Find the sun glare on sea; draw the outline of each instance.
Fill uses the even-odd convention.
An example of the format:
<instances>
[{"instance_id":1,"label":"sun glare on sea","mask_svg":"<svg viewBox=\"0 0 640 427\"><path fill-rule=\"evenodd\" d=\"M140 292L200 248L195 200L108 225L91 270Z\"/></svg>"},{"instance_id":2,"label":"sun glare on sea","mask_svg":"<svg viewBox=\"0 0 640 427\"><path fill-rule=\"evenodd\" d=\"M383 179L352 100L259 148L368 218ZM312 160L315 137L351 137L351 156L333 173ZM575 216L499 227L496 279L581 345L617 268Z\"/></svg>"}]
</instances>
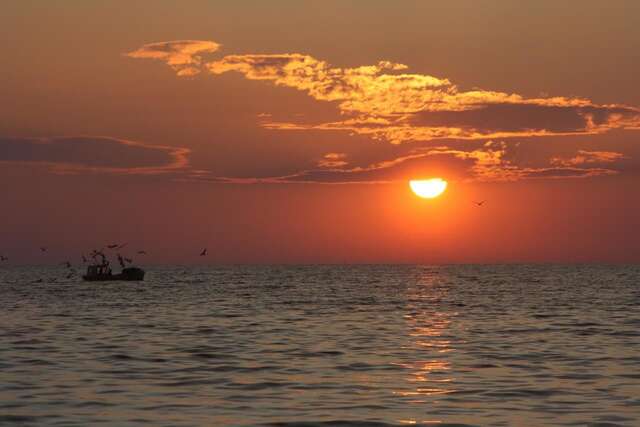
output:
<instances>
[{"instance_id":1,"label":"sun glare on sea","mask_svg":"<svg viewBox=\"0 0 640 427\"><path fill-rule=\"evenodd\" d=\"M421 180L413 180L409 181L409 185L412 191L418 196L424 198L434 198L440 196L444 192L447 187L447 181L440 178L431 178L433 179Z\"/></svg>"}]
</instances>

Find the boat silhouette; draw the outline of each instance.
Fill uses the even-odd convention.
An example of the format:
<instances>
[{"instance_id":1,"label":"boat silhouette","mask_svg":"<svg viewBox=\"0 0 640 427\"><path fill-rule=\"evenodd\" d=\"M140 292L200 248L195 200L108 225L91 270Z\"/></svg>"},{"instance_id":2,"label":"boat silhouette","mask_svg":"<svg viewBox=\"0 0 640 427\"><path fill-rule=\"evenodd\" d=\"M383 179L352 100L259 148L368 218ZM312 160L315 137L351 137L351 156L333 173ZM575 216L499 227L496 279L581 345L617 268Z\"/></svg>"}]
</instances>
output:
<instances>
[{"instance_id":1,"label":"boat silhouette","mask_svg":"<svg viewBox=\"0 0 640 427\"><path fill-rule=\"evenodd\" d=\"M108 264L102 264L100 265L88 265L86 274L82 276L84 281L140 281L144 280L145 271L137 267L124 267L120 273L114 274Z\"/></svg>"}]
</instances>

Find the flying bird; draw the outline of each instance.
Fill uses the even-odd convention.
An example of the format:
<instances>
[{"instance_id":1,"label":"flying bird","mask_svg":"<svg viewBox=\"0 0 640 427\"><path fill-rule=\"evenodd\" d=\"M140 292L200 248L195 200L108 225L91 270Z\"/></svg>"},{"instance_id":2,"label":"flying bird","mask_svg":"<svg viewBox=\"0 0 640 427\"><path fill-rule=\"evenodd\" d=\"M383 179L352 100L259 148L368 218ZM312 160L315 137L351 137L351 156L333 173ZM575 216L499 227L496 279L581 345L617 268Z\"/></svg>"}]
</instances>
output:
<instances>
[{"instance_id":1,"label":"flying bird","mask_svg":"<svg viewBox=\"0 0 640 427\"><path fill-rule=\"evenodd\" d=\"M107 245L108 250L109 249L114 249L119 247L119 244L115 243L117 244L113 244Z\"/></svg>"},{"instance_id":2,"label":"flying bird","mask_svg":"<svg viewBox=\"0 0 640 427\"><path fill-rule=\"evenodd\" d=\"M143 250L140 250L136 252L138 253L136 254L145 255L147 254L147 252Z\"/></svg>"},{"instance_id":3,"label":"flying bird","mask_svg":"<svg viewBox=\"0 0 640 427\"><path fill-rule=\"evenodd\" d=\"M94 249L91 253L90 255L94 260L94 261L99 257L101 258L102 264L104 264L108 261L106 261L106 257L102 251L98 251Z\"/></svg>"},{"instance_id":4,"label":"flying bird","mask_svg":"<svg viewBox=\"0 0 640 427\"><path fill-rule=\"evenodd\" d=\"M483 206L484 202L485 204L485 200L483 200L478 202L476 201L472 202L479 207Z\"/></svg>"},{"instance_id":5,"label":"flying bird","mask_svg":"<svg viewBox=\"0 0 640 427\"><path fill-rule=\"evenodd\" d=\"M200 254L200 256L204 256L207 255L207 248L204 248Z\"/></svg>"},{"instance_id":6,"label":"flying bird","mask_svg":"<svg viewBox=\"0 0 640 427\"><path fill-rule=\"evenodd\" d=\"M90 255L93 259L94 258L98 256L104 256L104 254L102 250L99 251L95 249L93 249Z\"/></svg>"}]
</instances>

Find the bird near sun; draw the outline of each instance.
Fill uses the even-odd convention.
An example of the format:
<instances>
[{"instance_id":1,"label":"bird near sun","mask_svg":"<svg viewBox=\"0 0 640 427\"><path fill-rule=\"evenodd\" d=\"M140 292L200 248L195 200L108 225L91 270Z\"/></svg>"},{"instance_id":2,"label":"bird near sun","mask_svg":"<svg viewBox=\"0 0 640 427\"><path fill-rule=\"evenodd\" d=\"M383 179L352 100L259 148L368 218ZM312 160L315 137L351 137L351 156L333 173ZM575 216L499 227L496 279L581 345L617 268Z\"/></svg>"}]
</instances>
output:
<instances>
[{"instance_id":1,"label":"bird near sun","mask_svg":"<svg viewBox=\"0 0 640 427\"><path fill-rule=\"evenodd\" d=\"M422 198L430 199L435 198L439 196L446 190L448 183L444 179L440 178L430 178L432 179L420 180L413 180L409 181L409 185L412 191L418 196Z\"/></svg>"}]
</instances>

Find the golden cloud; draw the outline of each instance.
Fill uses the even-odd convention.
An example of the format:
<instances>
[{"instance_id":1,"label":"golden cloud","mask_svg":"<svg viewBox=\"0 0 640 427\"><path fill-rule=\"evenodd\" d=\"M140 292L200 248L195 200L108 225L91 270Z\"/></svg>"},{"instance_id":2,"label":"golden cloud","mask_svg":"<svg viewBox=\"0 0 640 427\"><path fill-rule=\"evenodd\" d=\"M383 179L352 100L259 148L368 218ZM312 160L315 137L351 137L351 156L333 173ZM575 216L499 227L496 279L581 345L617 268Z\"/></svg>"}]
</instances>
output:
<instances>
[{"instance_id":1,"label":"golden cloud","mask_svg":"<svg viewBox=\"0 0 640 427\"><path fill-rule=\"evenodd\" d=\"M579 167L574 165L566 166L561 165L523 166L511 162L509 150L514 146L502 141L498 142L488 141L479 148L468 151L445 146L415 149L404 155L388 160L373 163L363 167L349 167L338 160L334 165L319 164L319 169L307 170L281 176L240 178L236 177L218 177L204 171L187 174L186 180L197 180L221 183L246 184L269 183L273 184L294 183L338 184L376 184L400 182L423 177L442 176L450 180L468 182L506 182L533 179L583 178L617 174L617 170L599 167ZM342 153L327 153L328 159L342 159Z\"/></svg>"},{"instance_id":2,"label":"golden cloud","mask_svg":"<svg viewBox=\"0 0 640 427\"><path fill-rule=\"evenodd\" d=\"M551 164L558 166L563 166L567 167L572 166L577 166L587 164L593 164L612 163L627 157L622 154L623 153L606 151L593 151L579 150L575 156L571 158L567 158L555 157L551 159Z\"/></svg>"},{"instance_id":3,"label":"golden cloud","mask_svg":"<svg viewBox=\"0 0 640 427\"><path fill-rule=\"evenodd\" d=\"M218 50L222 45L211 41L189 40L178 40L176 41L160 42L147 44L136 50L126 54L126 56L133 58L155 59L165 62L175 70L178 76L193 76L200 72L199 66L202 62L201 54L206 53L212 53Z\"/></svg>"},{"instance_id":4,"label":"golden cloud","mask_svg":"<svg viewBox=\"0 0 640 427\"><path fill-rule=\"evenodd\" d=\"M334 168L343 167L349 164L346 160L347 155L344 153L326 153L322 159L318 161L317 165L322 168Z\"/></svg>"},{"instance_id":5,"label":"golden cloud","mask_svg":"<svg viewBox=\"0 0 640 427\"><path fill-rule=\"evenodd\" d=\"M615 129L640 129L640 109L620 104L597 104L587 99L561 96L528 98L519 94L479 89L463 90L449 80L425 74L407 73L407 65L380 60L377 64L348 68L337 67L309 55L297 53L265 54L232 54L213 60L204 60L202 54L217 52L219 43L202 41L175 41L149 44L127 55L131 57L161 59L174 68L179 75L191 75L204 71L214 76L230 72L239 73L249 80L257 80L302 91L315 100L334 103L342 118L337 121L311 124L294 121L275 121L269 113L260 114L258 120L261 127L284 131L338 131L361 135L394 144L412 143L445 139L472 140L501 140L509 138L599 134ZM214 177L213 181L245 183L266 182L390 182L395 180L398 172L419 163L433 164L434 158L443 164L447 158L465 166L467 175L464 179L480 181L508 181L533 178L580 177L614 174L616 170L595 166L601 163L611 163L623 158L620 153L579 151L573 159L552 158L549 165L537 167L517 165L508 159L506 142L487 142L475 150L467 151L444 147L415 150L405 156L366 167L350 167L342 153L329 153L317 162L318 169L281 177L251 178ZM210 179L207 172L192 175L199 179Z\"/></svg>"},{"instance_id":6,"label":"golden cloud","mask_svg":"<svg viewBox=\"0 0 640 427\"><path fill-rule=\"evenodd\" d=\"M614 129L640 129L640 109L622 105L597 105L587 99L563 97L526 98L518 94L478 89L463 91L447 79L424 74L406 73L407 65L384 61L376 64L351 68L334 67L325 61L300 53L227 55L218 60L203 62L199 54L216 52L221 45L210 41L173 41L146 45L127 55L136 58L162 59L177 70L178 75L195 75L203 69L214 75L236 71L251 80L260 80L303 91L316 100L336 103L339 112L346 116L345 120L310 125L291 122L262 121L261 125L268 129L289 130L319 130L342 131L364 135L396 144L408 142L449 138L462 139L492 139L501 138L602 133ZM515 118L518 126L512 125Z\"/></svg>"}]
</instances>

